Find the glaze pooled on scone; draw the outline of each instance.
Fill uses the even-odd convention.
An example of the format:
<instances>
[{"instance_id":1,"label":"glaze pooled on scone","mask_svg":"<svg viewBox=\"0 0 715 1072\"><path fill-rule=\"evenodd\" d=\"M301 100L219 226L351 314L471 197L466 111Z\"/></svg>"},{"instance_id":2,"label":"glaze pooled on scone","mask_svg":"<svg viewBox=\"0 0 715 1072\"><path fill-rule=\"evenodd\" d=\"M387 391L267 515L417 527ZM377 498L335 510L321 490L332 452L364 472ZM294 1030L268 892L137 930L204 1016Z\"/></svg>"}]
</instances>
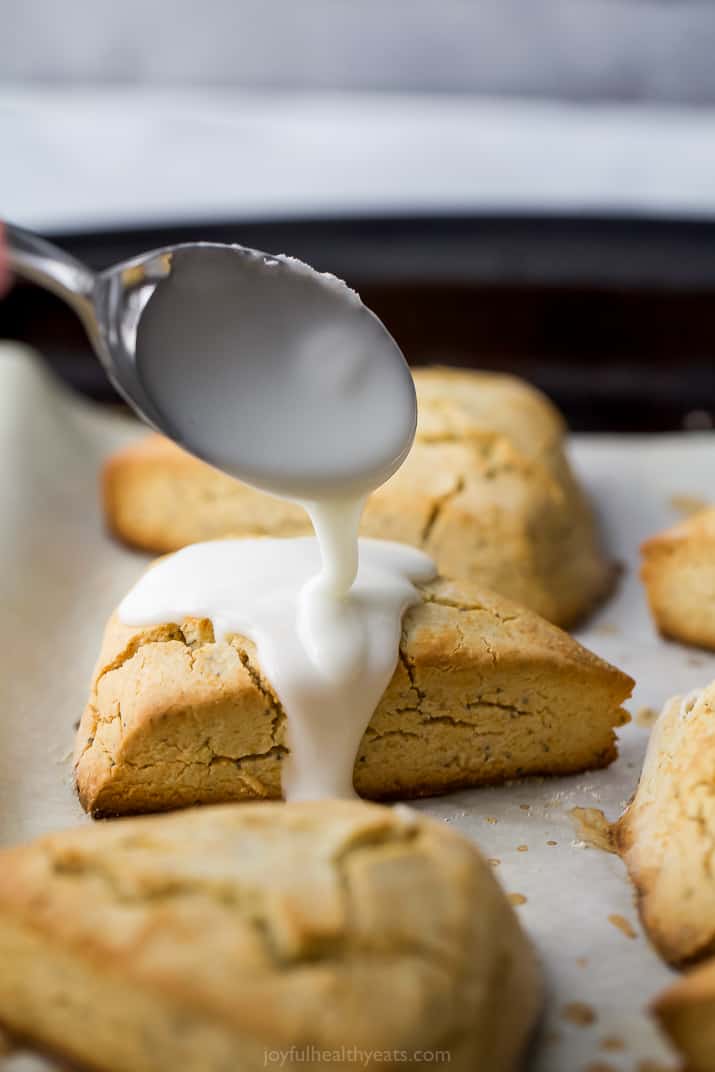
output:
<instances>
[{"instance_id":1,"label":"glaze pooled on scone","mask_svg":"<svg viewBox=\"0 0 715 1072\"><path fill-rule=\"evenodd\" d=\"M293 800L355 796L352 783L355 756L365 730L393 674L398 658L402 614L421 598L413 583L430 580L435 566L424 553L404 545L384 541L360 540L358 575L347 597L337 598L315 586L316 574L320 580L320 551L314 538L225 540L192 545L160 561L145 574L119 607L120 619L142 627L192 617L211 619L217 641L236 634L248 637L256 644L261 668L277 694L287 715L289 752L282 774L284 796Z\"/></svg>"},{"instance_id":2,"label":"glaze pooled on scone","mask_svg":"<svg viewBox=\"0 0 715 1072\"><path fill-rule=\"evenodd\" d=\"M288 800L353 795L353 765L362 736L397 664L402 614L420 598L414 583L434 577L434 564L424 553L400 544L357 540L364 498L393 474L409 452L416 429L416 398L411 376L399 349L379 321L343 283L291 260L249 252L236 260L235 289L227 289L222 265L221 286L197 275L192 261L174 263L170 291L157 291L143 315L137 352L143 383L182 445L259 488L300 503L310 516L318 539L218 541L190 546L150 570L121 604L118 615L125 624L143 626L194 617L211 619L217 640L236 633L253 639L264 672L287 714L290 755L283 772L283 791ZM260 320L253 288L265 288L267 277L275 291L275 318ZM159 337L172 352L172 377L141 357L159 352ZM205 296L197 322L195 306L177 301L184 286L189 296L201 288ZM202 331L209 343L209 357L197 365L196 354L206 350Z\"/></svg>"}]
</instances>

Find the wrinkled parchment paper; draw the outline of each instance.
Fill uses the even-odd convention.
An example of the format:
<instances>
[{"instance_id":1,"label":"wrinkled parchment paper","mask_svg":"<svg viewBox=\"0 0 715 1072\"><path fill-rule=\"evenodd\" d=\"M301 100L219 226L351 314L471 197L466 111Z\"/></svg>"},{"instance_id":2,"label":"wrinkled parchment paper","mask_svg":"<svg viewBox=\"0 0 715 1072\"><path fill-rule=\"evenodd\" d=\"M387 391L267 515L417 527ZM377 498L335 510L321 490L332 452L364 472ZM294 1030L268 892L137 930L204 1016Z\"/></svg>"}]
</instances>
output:
<instances>
[{"instance_id":1,"label":"wrinkled parchment paper","mask_svg":"<svg viewBox=\"0 0 715 1072\"><path fill-rule=\"evenodd\" d=\"M141 431L130 419L96 409L61 390L31 351L8 344L0 346L0 679L0 842L7 844L86 821L72 790L70 751L106 617L145 566L146 557L116 545L104 531L96 486L101 459ZM521 895L518 911L541 954L548 991L546 1016L529 1064L529 1072L577 1072L599 1062L613 1070L636 1070L648 1059L671 1068L675 1063L643 1008L671 976L643 937L621 860L581 841L568 812L575 806L598 808L614 819L635 787L649 730L636 720L621 731L621 757L609 770L565 778L524 781L504 787L464 792L420 803L416 807L453 825L479 844L509 893ZM665 437L573 437L572 456L597 505L608 547L625 568L617 594L579 634L579 640L635 677L638 683L630 709L659 708L671 694L690 690L715 678L715 656L658 640L649 619L636 571L638 542L680 516L672 498L715 499L715 436L685 434ZM53 1067L40 1058L15 1054L0 1060L2 1072L26 1072Z\"/></svg>"}]
</instances>

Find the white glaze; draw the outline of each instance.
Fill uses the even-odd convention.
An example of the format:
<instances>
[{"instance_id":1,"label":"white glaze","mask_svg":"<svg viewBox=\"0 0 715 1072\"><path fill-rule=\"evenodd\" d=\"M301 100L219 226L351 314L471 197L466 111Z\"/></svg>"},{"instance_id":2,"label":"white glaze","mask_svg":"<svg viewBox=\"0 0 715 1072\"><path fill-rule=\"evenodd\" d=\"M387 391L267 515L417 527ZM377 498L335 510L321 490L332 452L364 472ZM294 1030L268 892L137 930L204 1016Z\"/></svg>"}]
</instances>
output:
<instances>
[{"instance_id":1,"label":"white glaze","mask_svg":"<svg viewBox=\"0 0 715 1072\"><path fill-rule=\"evenodd\" d=\"M354 796L352 780L355 757L365 729L390 680L398 659L402 614L421 598L413 582L425 582L434 575L434 564L424 553L404 545L384 541L360 540L358 576L348 594L337 598L329 587L319 584L321 559L317 540L306 538L282 540L266 539L224 540L193 545L159 561L130 592L119 607L120 620L139 627L179 621L188 616L211 619L217 641L235 634L250 638L256 645L261 671L272 685L286 713L290 754L283 768L283 788L286 799L297 800Z\"/></svg>"},{"instance_id":2,"label":"white glaze","mask_svg":"<svg viewBox=\"0 0 715 1072\"><path fill-rule=\"evenodd\" d=\"M122 603L118 614L126 624L141 626L196 616L211 619L218 639L234 633L251 638L257 646L261 669L279 697L287 716L291 756L284 766L283 791L290 800L353 794L352 771L359 742L397 664L402 613L419 596L412 583L434 575L432 561L410 547L370 541L357 542L359 522L366 495L388 479L406 457L414 437L417 414L414 384L401 352L382 324L342 282L291 258L270 256L248 249L205 246L199 252L181 248L172 253L171 270L154 292L143 313L137 333L137 373L166 430L198 456L257 487L300 503L310 516L318 539L214 542L187 548L153 568Z\"/></svg>"}]
</instances>

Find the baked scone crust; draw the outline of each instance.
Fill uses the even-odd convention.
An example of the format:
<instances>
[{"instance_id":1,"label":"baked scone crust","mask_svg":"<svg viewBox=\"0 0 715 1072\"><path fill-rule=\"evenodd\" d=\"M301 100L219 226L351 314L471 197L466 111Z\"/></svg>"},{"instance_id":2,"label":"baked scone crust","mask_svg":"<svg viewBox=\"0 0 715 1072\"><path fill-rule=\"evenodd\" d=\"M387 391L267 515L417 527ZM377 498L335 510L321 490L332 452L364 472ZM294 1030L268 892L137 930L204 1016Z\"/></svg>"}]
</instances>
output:
<instances>
[{"instance_id":1,"label":"baked scone crust","mask_svg":"<svg viewBox=\"0 0 715 1072\"><path fill-rule=\"evenodd\" d=\"M617 755L614 729L628 719L621 705L632 690L633 680L581 647L574 639L529 611L473 586L440 580L423 587L423 601L405 614L397 668L362 740L353 776L359 794L374 799L418 797L530 774L567 773L607 766ZM75 779L83 807L95 814L120 814L280 795L281 760L286 752L286 719L280 704L259 666L254 645L242 636L215 644L210 621L191 619L150 629L126 627L114 616L109 622L75 745Z\"/></svg>"},{"instance_id":2,"label":"baked scone crust","mask_svg":"<svg viewBox=\"0 0 715 1072\"><path fill-rule=\"evenodd\" d=\"M416 441L406 461L390 481L369 498L363 521L362 535L405 542L424 549L435 559L443 576L467 580L495 590L562 626L573 624L610 591L616 573L601 551L590 508L570 469L564 450L565 426L556 409L537 391L515 377L438 368L413 371L420 405ZM310 533L309 521L300 507L265 495L211 468L159 436L150 436L110 457L103 470L102 489L105 515L110 530L127 543L158 553L177 549L189 543L226 536L292 536Z\"/></svg>"},{"instance_id":3,"label":"baked scone crust","mask_svg":"<svg viewBox=\"0 0 715 1072\"><path fill-rule=\"evenodd\" d=\"M420 1068L419 1051L448 1050L454 1072L511 1072L522 1054L541 1004L539 974L532 949L491 870L474 846L437 822L369 804L335 801L329 809L320 804L229 806L85 827L0 853L0 1020L12 1032L100 1072L255 1072L266 1067L268 1051L282 1051L286 1072L317 1072L326 1062L311 1058L311 1049L338 1051L330 1066L346 1071L356 1066L349 1049L405 1051L399 1067Z\"/></svg>"},{"instance_id":4,"label":"baked scone crust","mask_svg":"<svg viewBox=\"0 0 715 1072\"><path fill-rule=\"evenodd\" d=\"M715 953L715 875L710 870L715 840L715 683L686 697L676 696L668 702L653 729L639 785L633 800L615 827L616 842L638 894L640 916L652 941L663 957L672 964L682 965Z\"/></svg>"},{"instance_id":5,"label":"baked scone crust","mask_svg":"<svg viewBox=\"0 0 715 1072\"><path fill-rule=\"evenodd\" d=\"M688 1072L715 1072L715 960L711 960L688 973L665 990L653 1003L652 1010L664 1031L681 1054Z\"/></svg>"},{"instance_id":6,"label":"baked scone crust","mask_svg":"<svg viewBox=\"0 0 715 1072\"><path fill-rule=\"evenodd\" d=\"M677 525L647 540L642 546L642 564L641 573L653 617L659 630L664 636L689 644L715 650L715 508L710 507L700 511Z\"/></svg>"}]
</instances>

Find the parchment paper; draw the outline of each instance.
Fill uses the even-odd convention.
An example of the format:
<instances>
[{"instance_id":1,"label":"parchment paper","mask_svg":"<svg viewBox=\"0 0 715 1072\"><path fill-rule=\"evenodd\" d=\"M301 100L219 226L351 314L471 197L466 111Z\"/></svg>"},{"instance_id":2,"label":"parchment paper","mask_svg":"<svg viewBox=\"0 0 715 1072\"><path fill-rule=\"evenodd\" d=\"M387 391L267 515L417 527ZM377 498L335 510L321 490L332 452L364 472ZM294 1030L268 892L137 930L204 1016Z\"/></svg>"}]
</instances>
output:
<instances>
[{"instance_id":1,"label":"parchment paper","mask_svg":"<svg viewBox=\"0 0 715 1072\"><path fill-rule=\"evenodd\" d=\"M9 843L86 821L71 786L70 751L106 617L144 567L147 557L119 547L103 531L97 488L98 465L108 453L140 432L133 421L96 409L64 392L27 349L0 345L0 686L0 842ZM619 859L580 842L569 813L573 806L598 807L614 819L635 787L649 730L635 722L621 730L621 755L610 770L566 778L525 781L504 787L464 792L417 804L418 808L455 826L479 843L507 890L527 898L518 910L542 957L549 996L544 1025L529 1066L531 1072L576 1072L598 1062L612 1070L637 1070L642 1061L675 1064L643 1008L672 975L648 945L637 920L631 890ZM595 499L610 550L625 566L618 593L579 634L579 640L638 679L631 712L646 706L660 708L667 697L715 680L715 657L659 640L650 623L636 572L638 542L679 517L672 496L714 497L715 436L687 434L665 437L574 437L571 455ZM1 1072L21 1072L50 1067L38 1058L13 1055L0 1060ZM589 1006L593 1022L581 1025L564 1016L564 1005L576 1002ZM617 914L629 922L636 935L630 938L608 918ZM604 1039L622 1041L623 1049L603 1049Z\"/></svg>"}]
</instances>

